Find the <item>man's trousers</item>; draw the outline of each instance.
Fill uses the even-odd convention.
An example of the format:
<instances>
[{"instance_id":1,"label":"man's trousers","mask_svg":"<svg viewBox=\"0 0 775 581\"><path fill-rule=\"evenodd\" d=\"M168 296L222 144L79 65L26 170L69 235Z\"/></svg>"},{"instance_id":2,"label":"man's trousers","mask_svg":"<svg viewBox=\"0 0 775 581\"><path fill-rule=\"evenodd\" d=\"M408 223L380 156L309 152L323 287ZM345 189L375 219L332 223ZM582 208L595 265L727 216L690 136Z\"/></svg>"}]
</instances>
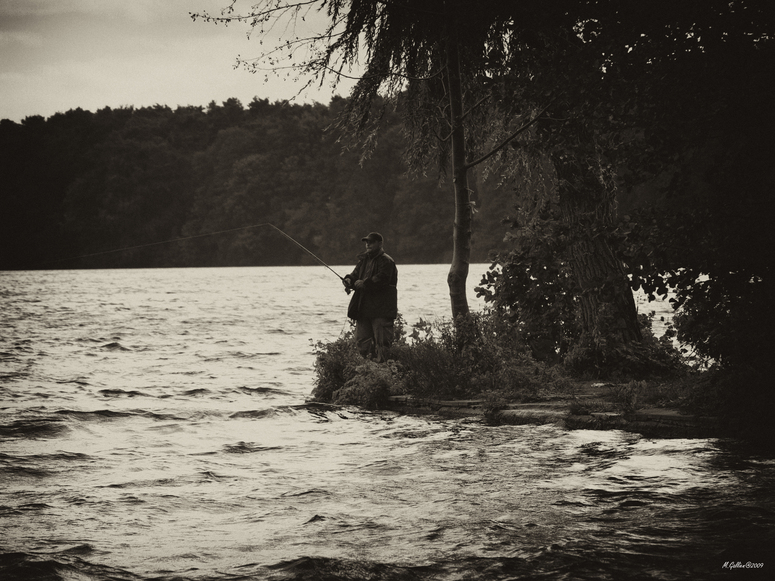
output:
<instances>
[{"instance_id":1,"label":"man's trousers","mask_svg":"<svg viewBox=\"0 0 775 581\"><path fill-rule=\"evenodd\" d=\"M380 363L386 361L387 350L392 344L394 337L394 320L385 318L376 318L374 319L360 319L356 321L355 339L358 350L363 357L373 356L376 362Z\"/></svg>"}]
</instances>

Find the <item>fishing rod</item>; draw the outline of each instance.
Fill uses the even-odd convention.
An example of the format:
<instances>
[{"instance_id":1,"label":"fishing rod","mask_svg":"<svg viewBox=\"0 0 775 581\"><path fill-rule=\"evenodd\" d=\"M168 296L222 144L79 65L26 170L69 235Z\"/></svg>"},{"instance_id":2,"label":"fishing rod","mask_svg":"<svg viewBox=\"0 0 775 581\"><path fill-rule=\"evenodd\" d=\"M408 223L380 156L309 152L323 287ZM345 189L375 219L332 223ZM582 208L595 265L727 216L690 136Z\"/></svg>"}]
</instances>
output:
<instances>
[{"instance_id":1,"label":"fishing rod","mask_svg":"<svg viewBox=\"0 0 775 581\"><path fill-rule=\"evenodd\" d=\"M345 282L344 278L335 271L326 263L311 251L300 243L287 234L277 227L270 223L263 223L256 226L269 226L273 228L278 232L295 244L305 251L314 258L322 265L324 266L340 279L343 282Z\"/></svg>"},{"instance_id":2,"label":"fishing rod","mask_svg":"<svg viewBox=\"0 0 775 581\"><path fill-rule=\"evenodd\" d=\"M339 275L336 271L319 257L307 248L279 228L269 222L247 226L189 236L176 238L162 241L126 247L82 255L74 257L56 260L52 262L60 262L103 255L148 247L198 238L220 234L267 226L272 228L306 252L340 279L345 282L343 277Z\"/></svg>"}]
</instances>

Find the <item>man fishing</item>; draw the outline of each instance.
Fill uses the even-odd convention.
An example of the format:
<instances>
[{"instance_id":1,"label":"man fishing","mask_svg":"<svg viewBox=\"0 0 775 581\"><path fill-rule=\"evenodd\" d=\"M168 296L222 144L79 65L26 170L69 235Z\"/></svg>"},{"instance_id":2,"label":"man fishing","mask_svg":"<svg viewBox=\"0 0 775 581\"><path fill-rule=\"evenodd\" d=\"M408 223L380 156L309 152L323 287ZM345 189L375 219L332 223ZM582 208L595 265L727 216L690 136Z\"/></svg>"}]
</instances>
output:
<instances>
[{"instance_id":1,"label":"man fishing","mask_svg":"<svg viewBox=\"0 0 775 581\"><path fill-rule=\"evenodd\" d=\"M380 233L372 232L362 239L366 246L366 252L358 255L359 261L352 272L342 279L346 289L355 291L348 309L348 317L356 321L355 339L358 350L363 357L372 357L379 363L386 361L387 350L392 343L394 336L394 321L397 316L397 270L395 262L383 249L383 237Z\"/></svg>"}]
</instances>

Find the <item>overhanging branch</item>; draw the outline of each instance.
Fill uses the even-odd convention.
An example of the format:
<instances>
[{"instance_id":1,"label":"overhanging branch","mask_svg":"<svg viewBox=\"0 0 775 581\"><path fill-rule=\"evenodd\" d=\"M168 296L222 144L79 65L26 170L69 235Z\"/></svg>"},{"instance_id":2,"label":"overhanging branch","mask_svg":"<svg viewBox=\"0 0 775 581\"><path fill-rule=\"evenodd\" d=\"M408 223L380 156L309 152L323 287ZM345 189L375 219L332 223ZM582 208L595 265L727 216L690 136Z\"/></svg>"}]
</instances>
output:
<instances>
[{"instance_id":1,"label":"overhanging branch","mask_svg":"<svg viewBox=\"0 0 775 581\"><path fill-rule=\"evenodd\" d=\"M466 163L465 168L467 170L485 161L499 151L520 134L526 130L539 119L552 103L554 99L528 122L514 132L497 146L485 155L474 161Z\"/></svg>"}]
</instances>

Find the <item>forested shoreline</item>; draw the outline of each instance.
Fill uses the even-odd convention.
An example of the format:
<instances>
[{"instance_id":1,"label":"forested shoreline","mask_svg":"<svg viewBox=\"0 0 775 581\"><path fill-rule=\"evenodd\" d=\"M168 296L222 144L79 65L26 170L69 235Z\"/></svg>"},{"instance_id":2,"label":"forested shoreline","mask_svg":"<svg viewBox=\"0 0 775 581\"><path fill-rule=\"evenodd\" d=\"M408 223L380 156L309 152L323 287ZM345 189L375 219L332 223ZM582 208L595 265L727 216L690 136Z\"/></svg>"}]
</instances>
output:
<instances>
[{"instance_id":1,"label":"forested shoreline","mask_svg":"<svg viewBox=\"0 0 775 581\"><path fill-rule=\"evenodd\" d=\"M345 100L335 97L329 105L271 102L257 97L245 107L236 98L202 107L106 108L93 112L77 109L47 117L31 116L20 122L0 121L0 214L1 232L0 269L178 267L312 264L312 258L271 228L243 228L267 222L278 227L329 263L349 264L361 249L360 237L377 229L386 237L388 251L401 263L437 263L450 261L453 210L449 185L435 175L408 177L403 155L406 146L397 114L385 115L376 148L362 160L363 149L334 126ZM479 179L475 191L479 207L472 259L485 262L491 250L502 250L507 226L501 224L514 204L513 190ZM154 244L180 238L189 238L175 243Z\"/></svg>"}]
</instances>

